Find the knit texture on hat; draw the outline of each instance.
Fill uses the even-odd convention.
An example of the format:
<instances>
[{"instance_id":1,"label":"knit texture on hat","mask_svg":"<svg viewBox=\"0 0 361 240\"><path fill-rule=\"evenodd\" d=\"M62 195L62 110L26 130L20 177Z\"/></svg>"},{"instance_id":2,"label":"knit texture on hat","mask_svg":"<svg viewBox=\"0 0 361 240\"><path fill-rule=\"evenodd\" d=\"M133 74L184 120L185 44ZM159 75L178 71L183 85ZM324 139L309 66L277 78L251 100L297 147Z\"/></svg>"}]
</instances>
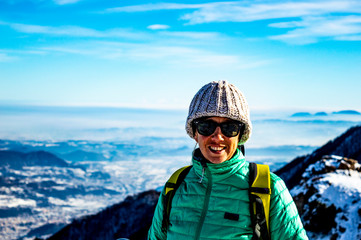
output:
<instances>
[{"instance_id":1,"label":"knit texture on hat","mask_svg":"<svg viewBox=\"0 0 361 240\"><path fill-rule=\"evenodd\" d=\"M241 139L240 140L240 144L245 143L249 138L251 134L252 128L247 101L244 96L238 88L224 80L218 81L219 82L214 81L205 85L197 92L192 101L189 108L189 111L186 123L186 130L188 135L192 138L194 138L192 127L193 120L204 117L224 117L238 121L239 121L245 124L245 129Z\"/></svg>"}]
</instances>

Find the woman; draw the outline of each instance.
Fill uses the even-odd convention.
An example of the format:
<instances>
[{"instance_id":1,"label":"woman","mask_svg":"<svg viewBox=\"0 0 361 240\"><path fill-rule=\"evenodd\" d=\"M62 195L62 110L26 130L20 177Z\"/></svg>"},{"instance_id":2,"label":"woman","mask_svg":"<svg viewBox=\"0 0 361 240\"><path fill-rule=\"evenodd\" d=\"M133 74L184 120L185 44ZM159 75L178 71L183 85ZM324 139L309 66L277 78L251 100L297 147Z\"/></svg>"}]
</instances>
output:
<instances>
[{"instance_id":1,"label":"woman","mask_svg":"<svg viewBox=\"0 0 361 240\"><path fill-rule=\"evenodd\" d=\"M201 88L194 97L190 105L186 126L187 134L198 143L199 148L194 151L192 160L193 166L177 190L173 198L169 220L169 224L166 228L162 227L164 205L162 201L158 202L153 219L152 225L149 231L148 239L177 239L181 240L194 239L211 239L215 240L224 239L230 240L237 239L252 239L253 233L249 207L249 165L238 146L243 145L249 138L252 130L247 103L242 93L233 85L225 81L210 83ZM270 232L270 238L274 240L299 239L308 239L300 219L295 205L283 181L271 172L271 198L269 220Z\"/></svg>"}]
</instances>

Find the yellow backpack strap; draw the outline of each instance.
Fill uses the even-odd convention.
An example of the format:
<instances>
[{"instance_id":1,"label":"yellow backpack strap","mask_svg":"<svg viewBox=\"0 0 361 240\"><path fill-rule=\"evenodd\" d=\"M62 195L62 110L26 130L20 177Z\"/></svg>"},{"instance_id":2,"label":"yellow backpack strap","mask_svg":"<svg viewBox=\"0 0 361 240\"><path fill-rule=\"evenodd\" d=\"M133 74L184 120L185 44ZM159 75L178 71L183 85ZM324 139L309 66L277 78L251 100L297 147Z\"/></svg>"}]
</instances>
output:
<instances>
[{"instance_id":1,"label":"yellow backpack strap","mask_svg":"<svg viewBox=\"0 0 361 240\"><path fill-rule=\"evenodd\" d=\"M186 176L189 172L192 166L186 166L179 169L171 175L171 176L168 180L165 185L164 194L162 194L163 212L163 216L162 227L163 231L167 231L169 224L169 219L171 208L172 200L176 191L185 178Z\"/></svg>"},{"instance_id":2,"label":"yellow backpack strap","mask_svg":"<svg viewBox=\"0 0 361 240\"><path fill-rule=\"evenodd\" d=\"M263 240L270 239L269 234L269 218L270 200L271 192L270 173L269 166L260 164L250 163L249 168L250 171L249 176L249 181L250 186L249 190L250 202L250 210L253 227L254 230L253 239L261 239Z\"/></svg>"}]
</instances>

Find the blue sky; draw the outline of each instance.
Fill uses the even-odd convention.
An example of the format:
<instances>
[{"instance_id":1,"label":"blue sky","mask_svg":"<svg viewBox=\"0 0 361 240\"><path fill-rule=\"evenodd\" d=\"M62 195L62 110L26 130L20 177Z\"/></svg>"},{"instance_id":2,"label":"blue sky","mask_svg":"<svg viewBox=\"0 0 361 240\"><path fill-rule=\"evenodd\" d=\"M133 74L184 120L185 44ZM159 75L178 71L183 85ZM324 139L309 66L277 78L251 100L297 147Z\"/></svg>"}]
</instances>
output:
<instances>
[{"instance_id":1,"label":"blue sky","mask_svg":"<svg viewBox=\"0 0 361 240\"><path fill-rule=\"evenodd\" d=\"M237 85L246 96L252 109L266 109L281 108L327 110L355 109L361 111L361 1L178 1L52 0L1 0L0 8L0 104L60 105L81 106L120 106L154 108L187 108L193 96L199 88L210 81L225 79Z\"/></svg>"}]
</instances>

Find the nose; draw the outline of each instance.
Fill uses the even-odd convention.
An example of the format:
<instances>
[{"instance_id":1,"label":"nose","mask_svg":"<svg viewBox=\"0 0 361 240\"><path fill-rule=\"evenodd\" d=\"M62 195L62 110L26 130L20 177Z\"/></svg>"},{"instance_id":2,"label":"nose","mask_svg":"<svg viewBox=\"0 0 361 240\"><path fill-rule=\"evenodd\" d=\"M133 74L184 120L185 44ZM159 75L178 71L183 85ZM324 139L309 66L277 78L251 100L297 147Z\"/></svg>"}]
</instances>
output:
<instances>
[{"instance_id":1,"label":"nose","mask_svg":"<svg viewBox=\"0 0 361 240\"><path fill-rule=\"evenodd\" d=\"M219 126L217 126L217 127L213 134L212 133L212 138L216 140L223 140L224 137Z\"/></svg>"}]
</instances>

